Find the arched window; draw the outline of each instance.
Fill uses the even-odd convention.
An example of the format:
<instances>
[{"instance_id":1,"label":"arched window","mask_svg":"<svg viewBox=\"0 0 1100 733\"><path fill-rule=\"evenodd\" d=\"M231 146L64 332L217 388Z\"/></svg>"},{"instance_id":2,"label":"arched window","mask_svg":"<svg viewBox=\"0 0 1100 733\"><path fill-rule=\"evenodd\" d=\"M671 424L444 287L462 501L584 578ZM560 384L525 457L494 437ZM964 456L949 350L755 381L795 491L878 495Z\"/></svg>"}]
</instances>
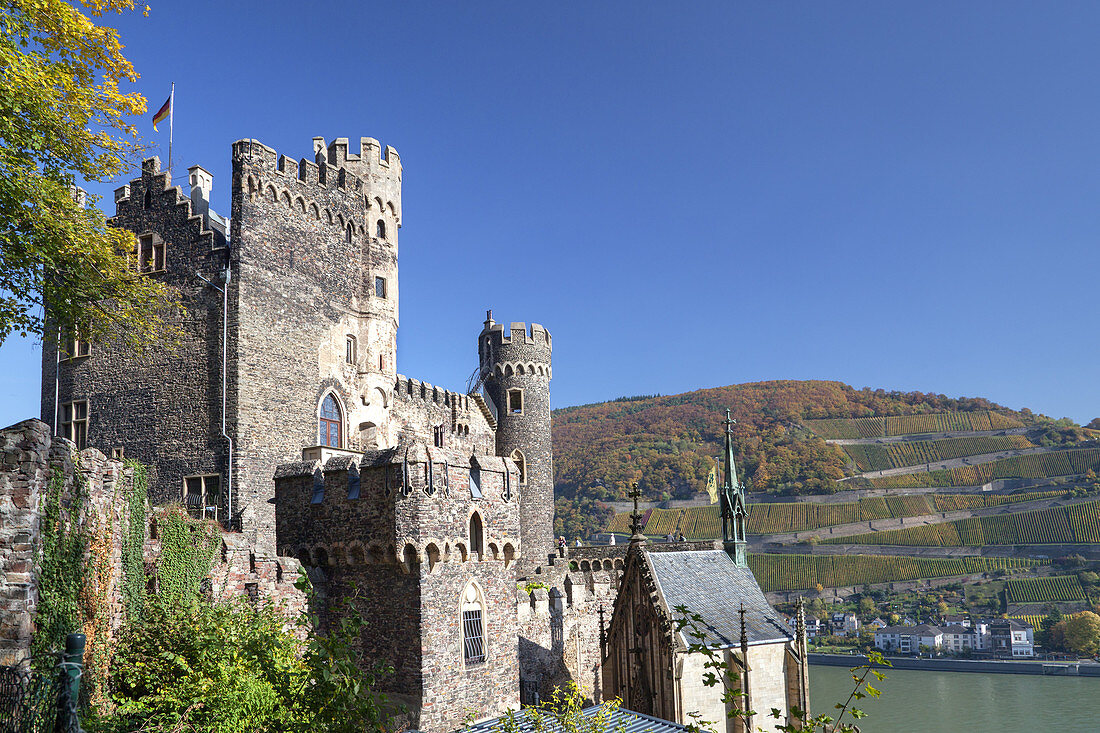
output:
<instances>
[{"instance_id":1,"label":"arched window","mask_svg":"<svg viewBox=\"0 0 1100 733\"><path fill-rule=\"evenodd\" d=\"M330 392L325 398L322 403L319 418L319 445L337 448L342 447L342 423L340 407L335 397Z\"/></svg>"},{"instance_id":2,"label":"arched window","mask_svg":"<svg viewBox=\"0 0 1100 733\"><path fill-rule=\"evenodd\" d=\"M519 449L515 449L512 454L511 457L517 465L519 472L519 480L520 484L525 484L527 479L525 456Z\"/></svg>"},{"instance_id":3,"label":"arched window","mask_svg":"<svg viewBox=\"0 0 1100 733\"><path fill-rule=\"evenodd\" d=\"M475 555L480 555L484 552L483 527L482 521L480 516L476 511L470 516L469 530L470 552Z\"/></svg>"},{"instance_id":4,"label":"arched window","mask_svg":"<svg viewBox=\"0 0 1100 733\"><path fill-rule=\"evenodd\" d=\"M461 608L462 616L462 634L463 660L466 665L471 665L484 663L486 658L485 631L486 624L484 600L479 588L475 583L470 582L463 591Z\"/></svg>"},{"instance_id":5,"label":"arched window","mask_svg":"<svg viewBox=\"0 0 1100 733\"><path fill-rule=\"evenodd\" d=\"M386 239L386 226L384 220L378 219L376 225L376 237L380 239Z\"/></svg>"}]
</instances>

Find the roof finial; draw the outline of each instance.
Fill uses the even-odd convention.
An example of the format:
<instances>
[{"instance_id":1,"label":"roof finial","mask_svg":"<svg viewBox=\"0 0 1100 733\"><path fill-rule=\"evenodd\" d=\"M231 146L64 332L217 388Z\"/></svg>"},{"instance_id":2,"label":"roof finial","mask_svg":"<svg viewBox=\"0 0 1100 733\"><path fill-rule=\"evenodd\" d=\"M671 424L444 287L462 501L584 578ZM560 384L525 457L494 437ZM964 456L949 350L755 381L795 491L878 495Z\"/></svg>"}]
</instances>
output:
<instances>
[{"instance_id":1,"label":"roof finial","mask_svg":"<svg viewBox=\"0 0 1100 733\"><path fill-rule=\"evenodd\" d=\"M631 517L631 528L632 532L631 543L645 542L645 537L642 533L641 514L639 513L638 502L640 495L637 482L633 482L631 490L628 495L633 499L633 511Z\"/></svg>"},{"instance_id":2,"label":"roof finial","mask_svg":"<svg viewBox=\"0 0 1100 733\"><path fill-rule=\"evenodd\" d=\"M740 605L739 616L740 614L740 643L743 652L747 651L748 642L746 622L745 617L747 611L743 602Z\"/></svg>"}]
</instances>

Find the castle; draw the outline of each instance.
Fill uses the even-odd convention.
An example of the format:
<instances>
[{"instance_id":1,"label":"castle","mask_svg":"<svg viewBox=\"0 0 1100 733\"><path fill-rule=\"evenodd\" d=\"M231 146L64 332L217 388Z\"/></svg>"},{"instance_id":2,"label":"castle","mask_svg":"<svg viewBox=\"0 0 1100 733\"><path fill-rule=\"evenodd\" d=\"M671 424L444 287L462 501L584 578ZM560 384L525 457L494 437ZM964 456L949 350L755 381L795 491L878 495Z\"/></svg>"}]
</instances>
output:
<instances>
[{"instance_id":1,"label":"castle","mask_svg":"<svg viewBox=\"0 0 1100 733\"><path fill-rule=\"evenodd\" d=\"M97 485L110 485L122 474L117 459L132 458L148 466L151 504L183 503L194 516L217 520L227 529L219 593L292 597L290 572L304 565L328 609L353 602L369 623L359 642L367 656L394 664L386 692L407 707L410 725L428 733L456 730L471 711L493 717L572 679L589 699L600 700L604 682L604 620L612 611L626 559L626 546L555 549L550 397L552 338L540 324L497 324L489 311L477 338L478 368L465 391L452 391L397 373L396 339L399 322L398 233L402 225L401 162L396 150L364 137L353 154L346 139L313 138L313 158L295 161L252 139L232 144L231 217L222 217L209 207L213 176L199 165L188 169L188 196L154 158L143 161L140 176L116 191L113 224L135 233L134 268L177 289L182 305L179 347L138 354L111 342L89 346L74 332L43 344L42 419L53 428L24 422L0 434L12 451L13 482L0 481L0 490L39 497L48 469L76 472L61 456L74 446L102 476ZM35 519L28 510L0 530L31 539L2 560L5 568L27 566L35 547ZM32 615L35 579L18 577L11 612ZM23 649L29 620L13 633L9 648ZM683 543L654 550L714 549L713 543ZM150 537L145 556L157 551Z\"/></svg>"},{"instance_id":2,"label":"castle","mask_svg":"<svg viewBox=\"0 0 1100 733\"><path fill-rule=\"evenodd\" d=\"M370 623L361 643L366 651L396 667L391 691L422 730L456 729L470 709L494 715L518 704L521 686L532 696L554 679L585 677L587 694L599 698L596 614L586 612L564 622L566 590L570 608L611 593L612 558L567 589L562 565L554 566L552 455L550 433L551 334L539 324L497 324L489 313L477 337L478 369L471 390L451 391L397 373L396 335L399 324L398 234L402 224L401 161L395 150L363 137L355 154L346 139L313 139L313 158L295 161L252 139L232 144L231 216L225 219L209 207L213 176L200 165L189 168L187 196L153 158L143 161L140 176L116 191L114 224L136 234L135 268L178 289L183 307L179 347L137 355L114 343L86 345L73 333L43 347L42 418L78 447L147 464L152 504L183 502L193 514L239 530L263 557L296 558L312 569L329 600L353 599ZM517 591L517 578L538 576L546 582L531 592ZM593 669L571 671L564 657Z\"/></svg>"}]
</instances>

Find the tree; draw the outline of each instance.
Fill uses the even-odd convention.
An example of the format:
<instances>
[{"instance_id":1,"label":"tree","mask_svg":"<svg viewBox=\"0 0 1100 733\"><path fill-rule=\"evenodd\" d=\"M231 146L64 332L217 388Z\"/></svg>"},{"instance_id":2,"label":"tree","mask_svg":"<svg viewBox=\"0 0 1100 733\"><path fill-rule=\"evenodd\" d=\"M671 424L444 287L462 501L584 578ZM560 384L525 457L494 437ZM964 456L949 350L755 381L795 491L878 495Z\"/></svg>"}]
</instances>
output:
<instances>
[{"instance_id":1,"label":"tree","mask_svg":"<svg viewBox=\"0 0 1100 733\"><path fill-rule=\"evenodd\" d=\"M1055 627L1063 626L1062 637L1064 645L1070 650L1086 656L1095 656L1100 649L1100 616L1090 611L1084 611L1067 617Z\"/></svg>"},{"instance_id":2,"label":"tree","mask_svg":"<svg viewBox=\"0 0 1100 733\"><path fill-rule=\"evenodd\" d=\"M128 265L135 238L131 233L109 226L103 213L74 193L77 181L106 181L121 173L140 151L135 130L126 119L147 109L141 94L120 92L119 83L137 80L135 70L122 53L116 30L96 24L66 0L6 0L0 8L0 65L5 71L0 77L0 344L13 333L45 335L57 328L80 334L84 340L98 340L109 334L123 335L133 346L176 335L167 317L179 300L161 281L136 274ZM91 18L134 10L133 0L79 0Z\"/></svg>"},{"instance_id":3,"label":"tree","mask_svg":"<svg viewBox=\"0 0 1100 733\"><path fill-rule=\"evenodd\" d=\"M859 611L864 617L868 617L874 614L877 610L873 599L868 596L864 596L860 598L859 605Z\"/></svg>"}]
</instances>

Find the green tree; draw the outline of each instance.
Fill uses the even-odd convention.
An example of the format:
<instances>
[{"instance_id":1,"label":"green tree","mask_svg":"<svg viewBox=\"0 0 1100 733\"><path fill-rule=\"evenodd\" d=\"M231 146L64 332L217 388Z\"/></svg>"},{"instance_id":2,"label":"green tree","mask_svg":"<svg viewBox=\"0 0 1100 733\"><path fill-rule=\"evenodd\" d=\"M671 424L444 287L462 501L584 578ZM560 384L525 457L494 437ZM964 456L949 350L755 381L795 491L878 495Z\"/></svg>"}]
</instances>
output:
<instances>
[{"instance_id":1,"label":"green tree","mask_svg":"<svg viewBox=\"0 0 1100 733\"><path fill-rule=\"evenodd\" d=\"M1095 656L1100 649L1100 616L1090 611L1085 611L1067 616L1058 626L1063 626L1062 637L1065 648L1087 656Z\"/></svg>"},{"instance_id":2,"label":"green tree","mask_svg":"<svg viewBox=\"0 0 1100 733\"><path fill-rule=\"evenodd\" d=\"M0 344L13 333L45 335L46 328L78 332L85 340L97 340L109 334L121 335L134 346L177 334L169 317L179 300L161 281L136 274L128 264L134 235L109 226L103 213L73 195L77 182L109 180L122 172L138 153L137 133L127 119L147 109L141 94L120 92L119 85L138 77L123 53L116 30L92 22L108 12L132 12L134 0L78 0L90 18L65 0L5 0L0 7L0 231Z\"/></svg>"}]
</instances>

